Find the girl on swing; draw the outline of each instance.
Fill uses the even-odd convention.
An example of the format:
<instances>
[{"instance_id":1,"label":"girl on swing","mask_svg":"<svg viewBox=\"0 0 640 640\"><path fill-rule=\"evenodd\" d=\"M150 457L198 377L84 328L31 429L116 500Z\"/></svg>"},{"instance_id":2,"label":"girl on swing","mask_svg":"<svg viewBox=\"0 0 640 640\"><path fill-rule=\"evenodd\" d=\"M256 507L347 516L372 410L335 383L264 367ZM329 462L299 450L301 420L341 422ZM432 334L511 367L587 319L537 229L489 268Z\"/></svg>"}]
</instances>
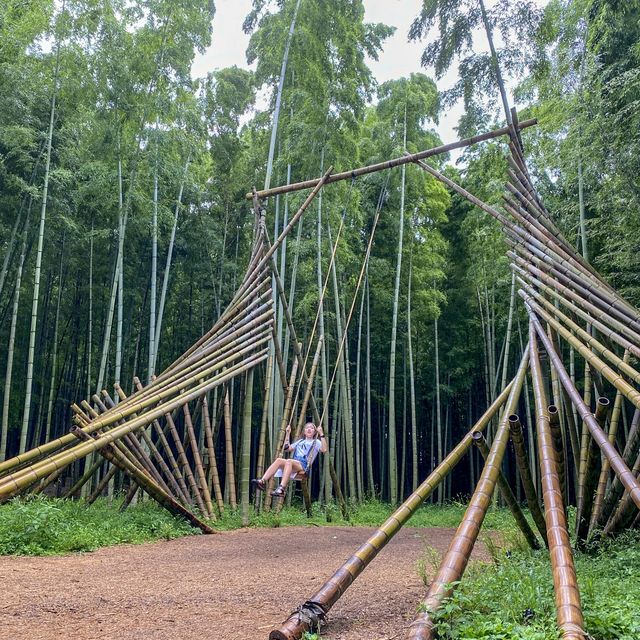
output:
<instances>
[{"instance_id":1,"label":"girl on swing","mask_svg":"<svg viewBox=\"0 0 640 640\"><path fill-rule=\"evenodd\" d=\"M293 451L292 458L279 457L270 465L261 478L252 481L258 490L264 491L269 480L276 475L281 475L281 484L270 494L275 497L280 497L284 496L289 480L299 474L305 474L319 452L324 453L328 450L327 442L321 427L317 427L311 422L307 422L304 428L304 437L290 444L291 425L287 426L285 434L284 452Z\"/></svg>"}]
</instances>

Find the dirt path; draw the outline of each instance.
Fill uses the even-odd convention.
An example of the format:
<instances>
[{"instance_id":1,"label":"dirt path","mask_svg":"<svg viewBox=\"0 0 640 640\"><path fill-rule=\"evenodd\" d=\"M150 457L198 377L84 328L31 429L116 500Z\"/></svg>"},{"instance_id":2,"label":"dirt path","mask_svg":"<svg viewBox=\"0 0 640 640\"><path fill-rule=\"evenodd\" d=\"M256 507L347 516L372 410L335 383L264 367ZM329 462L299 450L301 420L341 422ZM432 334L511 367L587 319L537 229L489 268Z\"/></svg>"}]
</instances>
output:
<instances>
[{"instance_id":1,"label":"dirt path","mask_svg":"<svg viewBox=\"0 0 640 640\"><path fill-rule=\"evenodd\" d=\"M8 640L258 640L267 638L269 630L317 590L336 569L370 535L371 528L299 528L242 530L210 536L199 536L140 546L126 545L73 556L41 558L0 557L0 584L3 590L0 605L0 638ZM376 640L402 638L402 628L410 621L424 589L415 566L427 544L444 553L454 531L449 529L404 529L354 583L329 614L330 623L323 633L323 639Z\"/></svg>"}]
</instances>

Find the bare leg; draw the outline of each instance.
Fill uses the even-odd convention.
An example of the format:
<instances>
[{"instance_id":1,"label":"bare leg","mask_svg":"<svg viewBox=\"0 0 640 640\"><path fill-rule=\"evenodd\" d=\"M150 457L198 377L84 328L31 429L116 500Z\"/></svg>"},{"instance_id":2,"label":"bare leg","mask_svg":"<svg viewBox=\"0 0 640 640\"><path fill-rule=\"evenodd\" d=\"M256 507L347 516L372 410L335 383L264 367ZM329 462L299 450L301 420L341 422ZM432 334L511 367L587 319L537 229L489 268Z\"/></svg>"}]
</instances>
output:
<instances>
[{"instance_id":1,"label":"bare leg","mask_svg":"<svg viewBox=\"0 0 640 640\"><path fill-rule=\"evenodd\" d=\"M288 461L288 460L280 457L275 460L267 469L261 478L264 483L268 482L275 474L279 469L283 469Z\"/></svg>"},{"instance_id":2,"label":"bare leg","mask_svg":"<svg viewBox=\"0 0 640 640\"><path fill-rule=\"evenodd\" d=\"M303 472L303 468L300 462L296 460L289 459L285 461L280 487L281 486L282 490L286 489L292 472L298 473Z\"/></svg>"}]
</instances>

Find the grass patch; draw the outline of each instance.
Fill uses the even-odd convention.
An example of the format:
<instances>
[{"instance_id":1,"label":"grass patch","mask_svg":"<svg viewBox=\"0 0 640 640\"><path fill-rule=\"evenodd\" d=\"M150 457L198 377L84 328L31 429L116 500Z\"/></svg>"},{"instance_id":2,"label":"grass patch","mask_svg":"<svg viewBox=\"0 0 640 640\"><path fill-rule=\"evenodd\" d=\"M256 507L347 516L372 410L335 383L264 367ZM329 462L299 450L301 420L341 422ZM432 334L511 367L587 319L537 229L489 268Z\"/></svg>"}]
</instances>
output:
<instances>
[{"instance_id":1,"label":"grass patch","mask_svg":"<svg viewBox=\"0 0 640 640\"><path fill-rule=\"evenodd\" d=\"M472 563L453 596L446 601L437 618L438 637L450 640L558 640L559 635L556 624L553 585L548 552L517 549L506 551L493 549L493 563ZM640 533L631 532L617 540L605 543L599 547L597 553L591 555L576 553L575 558L586 628L593 640L634 640L640 637L640 584L637 579L637 569L640 565Z\"/></svg>"},{"instance_id":2,"label":"grass patch","mask_svg":"<svg viewBox=\"0 0 640 640\"><path fill-rule=\"evenodd\" d=\"M173 517L153 501L148 501L129 507L123 514L118 511L119 502L110 502L100 499L88 507L79 501L46 498L38 496L25 499L16 499L0 507L0 555L53 555L83 551L91 551L100 547L126 543L136 544L164 539L166 540L199 532L181 520Z\"/></svg>"}]
</instances>

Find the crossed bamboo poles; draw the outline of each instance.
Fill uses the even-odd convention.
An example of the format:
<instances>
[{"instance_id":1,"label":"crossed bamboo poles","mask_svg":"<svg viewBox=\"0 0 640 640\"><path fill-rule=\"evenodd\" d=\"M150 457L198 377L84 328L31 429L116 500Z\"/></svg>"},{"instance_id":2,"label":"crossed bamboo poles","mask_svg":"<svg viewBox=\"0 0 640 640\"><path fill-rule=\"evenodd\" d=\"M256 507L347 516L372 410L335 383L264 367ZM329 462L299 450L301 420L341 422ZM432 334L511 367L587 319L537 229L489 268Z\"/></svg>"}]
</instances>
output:
<instances>
[{"instance_id":1,"label":"crossed bamboo poles","mask_svg":"<svg viewBox=\"0 0 640 640\"><path fill-rule=\"evenodd\" d=\"M304 602L269 638L273 640L292 640L317 627L341 595L443 479L474 441L483 448L482 430L501 404L506 404L481 475L466 512L413 623L405 635L412 640L432 639L437 612L463 575L497 484L506 492L499 469L511 434L527 500L538 531L549 550L553 575L558 627L565 639L578 640L586 637L566 513L567 498L574 495L577 501L576 543L580 546L602 529L608 535L640 522L640 450L640 373L632 360L640 358L640 312L621 297L565 239L541 201L530 178L524 158L520 130L532 122L518 123L517 114L512 110L513 126L486 134L483 139L508 134L510 150L508 180L501 210L491 207L424 162L425 157L480 140L469 140L331 176L332 182L412 162L496 219L503 229L511 263L529 319L529 339L514 381L505 389L483 417L426 480L309 601ZM535 425L542 486L543 513L529 471L520 422L515 412L527 371L532 378L535 408ZM583 359L585 387L582 394L564 365L568 350L573 361L576 354ZM625 402L635 409L630 429L623 435L618 427ZM318 181L306 181L260 194L284 193L314 186ZM525 530L516 509L511 509L532 547L532 529ZM606 395L614 395L613 411Z\"/></svg>"}]
</instances>

